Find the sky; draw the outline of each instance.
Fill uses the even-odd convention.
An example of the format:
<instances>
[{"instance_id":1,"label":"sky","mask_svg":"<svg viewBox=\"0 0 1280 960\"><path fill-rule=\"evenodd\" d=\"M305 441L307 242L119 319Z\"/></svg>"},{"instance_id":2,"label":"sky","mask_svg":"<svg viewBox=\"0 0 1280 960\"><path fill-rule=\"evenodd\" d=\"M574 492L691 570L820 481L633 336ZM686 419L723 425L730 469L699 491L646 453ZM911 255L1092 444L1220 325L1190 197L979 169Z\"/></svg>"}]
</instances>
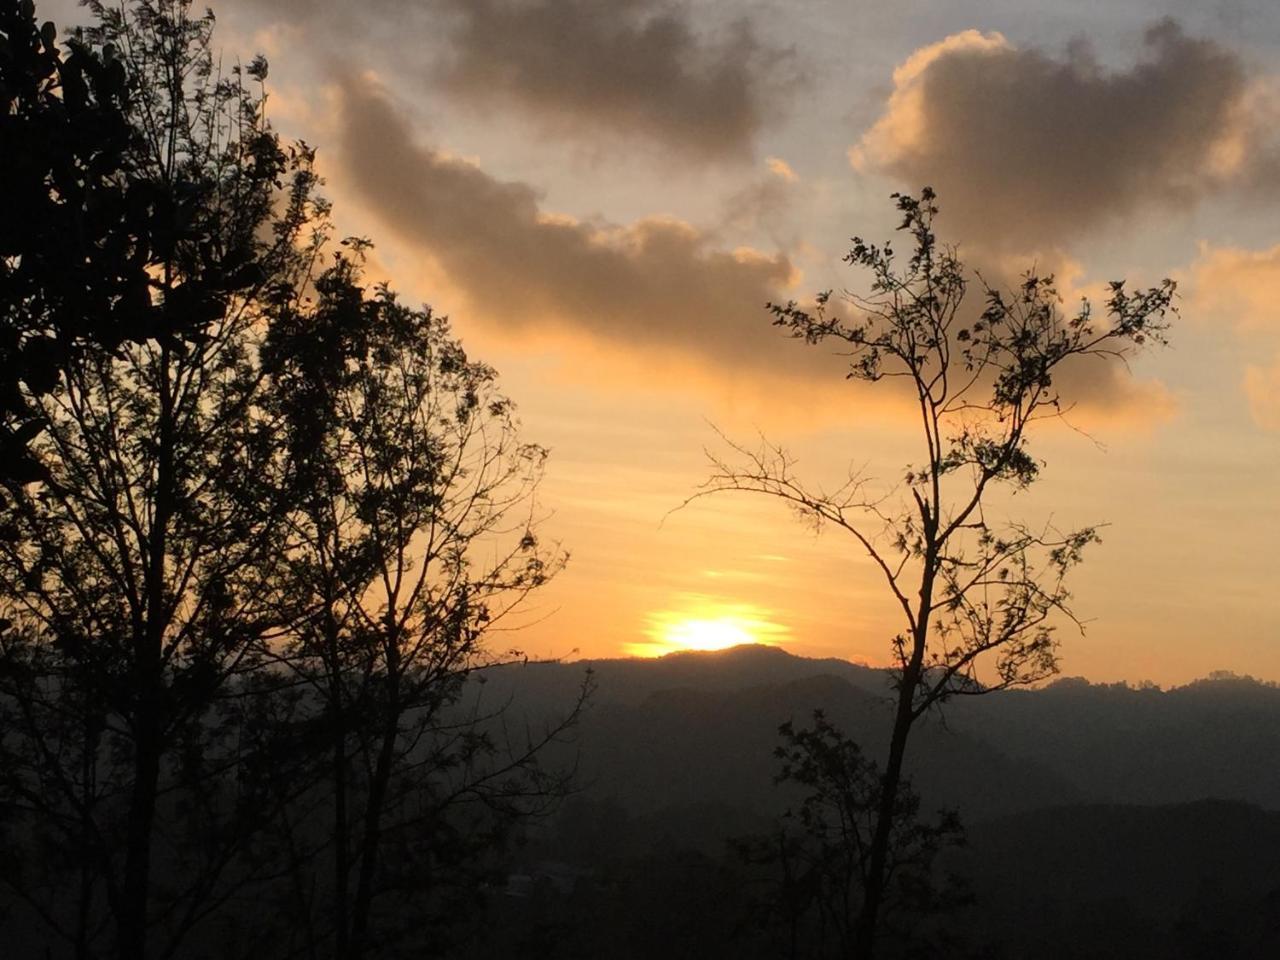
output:
<instances>
[{"instance_id":1,"label":"sky","mask_svg":"<svg viewBox=\"0 0 1280 960\"><path fill-rule=\"evenodd\" d=\"M1140 2L724 0L228 0L214 5L224 57L268 56L269 115L278 130L314 145L340 230L377 243L371 268L403 294L448 314L470 353L498 367L528 437L552 449L543 490L544 532L571 551L569 567L527 608L520 630L500 639L535 656L602 657L750 640L780 644L795 654L887 663L895 613L868 560L848 537L804 525L779 502L743 495L688 499L709 476L707 451L724 453L724 438L784 445L816 485L861 469L889 494L920 451L909 413L883 391L845 380L842 359L772 328L764 303L863 288L865 278L841 261L853 235L886 240L897 224L889 194L932 185L939 194L938 233L989 278L1013 278L1029 267L1054 273L1068 303L1122 277L1137 287L1177 279L1180 311L1167 348L1149 350L1126 367L1094 363L1068 376L1071 424L1046 424L1032 449L1045 463L1042 480L1001 507L1065 526L1107 524L1070 584L1086 632L1062 629L1063 674L1177 685L1220 668L1280 681L1280 496L1280 230L1280 7L1266 0Z\"/></svg>"}]
</instances>

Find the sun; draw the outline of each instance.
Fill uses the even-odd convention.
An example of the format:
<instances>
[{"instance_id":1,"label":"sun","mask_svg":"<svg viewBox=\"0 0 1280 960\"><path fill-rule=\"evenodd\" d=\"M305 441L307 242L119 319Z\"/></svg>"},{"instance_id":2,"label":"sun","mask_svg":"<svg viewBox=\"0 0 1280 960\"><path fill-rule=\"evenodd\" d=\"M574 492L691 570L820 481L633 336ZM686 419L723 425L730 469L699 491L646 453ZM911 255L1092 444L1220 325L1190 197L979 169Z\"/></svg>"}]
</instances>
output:
<instances>
[{"instance_id":1,"label":"sun","mask_svg":"<svg viewBox=\"0 0 1280 960\"><path fill-rule=\"evenodd\" d=\"M637 656L654 657L680 651L718 651L745 644L773 644L786 635L787 630L773 619L771 613L751 604L737 603L695 594L684 595L674 608L649 614L645 641L627 645L629 652Z\"/></svg>"},{"instance_id":2,"label":"sun","mask_svg":"<svg viewBox=\"0 0 1280 960\"><path fill-rule=\"evenodd\" d=\"M664 640L668 646L678 649L709 651L725 649L737 645L757 642L757 638L747 625L729 616L713 619L685 619L670 624L664 632Z\"/></svg>"}]
</instances>

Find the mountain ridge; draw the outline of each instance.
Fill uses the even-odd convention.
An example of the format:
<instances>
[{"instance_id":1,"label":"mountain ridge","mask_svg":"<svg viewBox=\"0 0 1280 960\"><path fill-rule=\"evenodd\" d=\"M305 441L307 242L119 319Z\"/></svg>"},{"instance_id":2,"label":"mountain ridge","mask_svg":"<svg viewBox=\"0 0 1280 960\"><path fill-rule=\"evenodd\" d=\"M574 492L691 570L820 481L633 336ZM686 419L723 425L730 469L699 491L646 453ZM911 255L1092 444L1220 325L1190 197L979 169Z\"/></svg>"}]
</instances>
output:
<instances>
[{"instance_id":1,"label":"mountain ridge","mask_svg":"<svg viewBox=\"0 0 1280 960\"><path fill-rule=\"evenodd\" d=\"M1210 798L1233 799L1280 810L1280 767L1266 760L1280 755L1280 687L1245 678L1218 676L1167 690L1069 679L1038 688L959 698L920 723L907 760L927 807L955 806L968 816L995 817L1040 807L1054 800L1106 803L1178 803ZM657 658L621 658L521 665L488 672L487 685L531 716L549 716L569 701L590 668L596 690L576 738L582 765L625 804L649 811L661 803L722 802L765 812L774 802L772 752L781 722L805 723L818 708L876 759L886 741L891 688L887 671L830 658L810 659L774 647L750 645L719 651L684 651ZM684 772L704 771L705 782L697 786Z\"/></svg>"}]
</instances>

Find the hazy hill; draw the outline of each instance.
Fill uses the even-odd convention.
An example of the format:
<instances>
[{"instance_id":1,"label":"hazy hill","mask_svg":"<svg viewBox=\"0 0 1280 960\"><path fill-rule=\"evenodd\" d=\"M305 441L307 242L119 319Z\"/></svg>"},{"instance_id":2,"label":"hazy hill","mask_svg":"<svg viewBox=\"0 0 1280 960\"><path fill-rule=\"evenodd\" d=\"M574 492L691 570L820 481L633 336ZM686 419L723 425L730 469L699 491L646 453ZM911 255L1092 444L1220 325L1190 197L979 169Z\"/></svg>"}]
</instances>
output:
<instances>
[{"instance_id":1,"label":"hazy hill","mask_svg":"<svg viewBox=\"0 0 1280 960\"><path fill-rule=\"evenodd\" d=\"M1165 691L1065 680L1041 689L964 699L916 730L910 753L915 782L926 807L957 806L966 824L967 846L949 853L946 865L967 880L976 900L944 922L960 944L989 960L1169 960L1269 960L1280 955L1280 701L1280 689L1249 679L1220 677ZM505 900L490 933L499 938L533 926L553 939L555 957L778 956L752 932L753 888L724 841L768 829L769 819L791 799L772 783L777 724L821 709L874 756L887 737L889 691L885 673L837 660L810 660L775 649L744 647L717 653L675 655L656 660L591 661L599 688L574 744L583 790L529 838L520 862L564 861L588 879L568 892L533 901ZM517 713L553 713L571 697L586 665L579 663L499 670L486 685L486 696L509 697ZM523 940L490 953L533 955Z\"/></svg>"},{"instance_id":2,"label":"hazy hill","mask_svg":"<svg viewBox=\"0 0 1280 960\"><path fill-rule=\"evenodd\" d=\"M1219 678L1165 691L1065 680L1039 690L1007 692L959 700L918 730L911 747L911 766L927 806L958 805L968 819L992 817L1064 802L1167 803L1219 797L1280 810L1280 690L1249 679ZM616 801L640 814L671 805L719 803L765 813L784 801L772 785L777 724L789 719L803 721L818 707L875 756L886 739L888 685L885 672L834 659L810 660L768 647L741 647L715 653L680 653L654 660L625 659L530 665L493 672L484 693L492 701L511 699L519 710L533 716L553 713L569 701L588 666L598 686L576 744L588 795Z\"/></svg>"},{"instance_id":3,"label":"hazy hill","mask_svg":"<svg viewBox=\"0 0 1280 960\"><path fill-rule=\"evenodd\" d=\"M592 795L615 798L637 812L706 802L740 806L754 813L775 812L787 799L771 782L777 766L771 753L778 742L777 725L789 719L805 723L816 707L875 754L888 737L885 701L837 677L820 675L730 690L706 690L687 686L655 692L637 704L602 701L588 718L581 735L582 773ZM916 745L914 768L918 784L932 806L962 804L967 808L1002 813L1074 798L1072 784L1045 771L1033 760L1011 760L977 738L933 724L923 727ZM1007 788L1011 782L1019 786L1012 795Z\"/></svg>"},{"instance_id":4,"label":"hazy hill","mask_svg":"<svg viewBox=\"0 0 1280 960\"><path fill-rule=\"evenodd\" d=\"M1076 785L1090 799L1113 802L1166 803L1214 797L1244 800L1280 810L1280 688L1246 678L1206 679L1166 691L1091 684L1082 680L1061 681L1042 690L1010 692L969 702L954 712L956 727L971 732L1013 758L1033 759Z\"/></svg>"},{"instance_id":5,"label":"hazy hill","mask_svg":"<svg viewBox=\"0 0 1280 960\"><path fill-rule=\"evenodd\" d=\"M592 671L596 688L595 703L637 705L656 693L678 689L728 692L824 676L841 679L856 689L882 696L889 692L887 672L834 658L814 659L795 656L779 648L760 645L745 645L718 652L678 652L658 658L587 659L563 663L533 663L491 671L486 676L491 695L506 696L517 690L522 703L553 709L571 697L586 670Z\"/></svg>"}]
</instances>

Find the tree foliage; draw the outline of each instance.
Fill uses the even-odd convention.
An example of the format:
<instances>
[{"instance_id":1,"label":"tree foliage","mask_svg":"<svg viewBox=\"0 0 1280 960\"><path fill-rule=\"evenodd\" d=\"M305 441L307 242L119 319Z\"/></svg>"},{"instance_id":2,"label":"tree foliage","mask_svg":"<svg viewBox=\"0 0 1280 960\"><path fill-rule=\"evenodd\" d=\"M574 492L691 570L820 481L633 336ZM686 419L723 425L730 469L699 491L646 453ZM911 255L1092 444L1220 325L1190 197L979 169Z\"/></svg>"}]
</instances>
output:
<instances>
[{"instance_id":1,"label":"tree foliage","mask_svg":"<svg viewBox=\"0 0 1280 960\"><path fill-rule=\"evenodd\" d=\"M520 439L513 404L498 391L494 369L469 358L441 316L403 306L385 285L368 295L359 282L360 242L317 279L315 307L276 325L268 352L275 367L273 397L304 484L292 525L287 578L295 617L277 650L278 661L307 688L326 734L331 894L304 923L325 928L341 957L358 957L367 951L376 895L395 892L400 902L412 895L417 911L383 907L382 941L397 915L421 928L421 910L451 882L437 862L454 854L431 842L448 813L468 804L481 811L472 826L486 835L556 793L560 785L537 767L536 754L574 720L578 705L551 727L508 739L492 722L499 716L460 702L472 673L520 655L490 646L490 636L506 627L525 599L558 572L567 557L556 547L541 544L535 494L548 452ZM395 882L388 855L412 842L422 863L413 871L401 857Z\"/></svg>"},{"instance_id":2,"label":"tree foliage","mask_svg":"<svg viewBox=\"0 0 1280 960\"><path fill-rule=\"evenodd\" d=\"M57 357L68 345L90 338L116 344L148 304L145 265L132 250L146 212L128 208L118 183L129 168L133 130L126 115L126 75L122 62L80 44L64 58L53 23L38 24L31 1L7 0L0 8L0 152L7 159L0 185L0 367L1 441L5 472L18 479L30 478L35 465L25 455L25 444L41 425L23 393L46 393L57 380Z\"/></svg>"},{"instance_id":3,"label":"tree foliage","mask_svg":"<svg viewBox=\"0 0 1280 960\"><path fill-rule=\"evenodd\" d=\"M126 11L90 3L97 25L72 37L64 56L53 23L38 25L31 0L5 0L0 9L0 152L7 160L0 184L0 426L5 474L19 483L37 478L40 468L23 450L45 424L31 400L55 388L61 365L83 348L113 349L163 336L196 337L224 312L228 299L252 294L277 265L263 260L286 253L286 235L265 246L254 231L272 218L269 206L291 159L261 119L261 100L243 84L265 76L265 61L221 75L208 48L213 17L189 18L185 5L169 0L134 4Z\"/></svg>"},{"instance_id":4,"label":"tree foliage","mask_svg":"<svg viewBox=\"0 0 1280 960\"><path fill-rule=\"evenodd\" d=\"M191 18L185 3L163 1L114 10L91 4L98 25L77 34L65 65L54 51L52 26L41 29L39 65L14 116L27 119L12 131L35 160L25 171L31 227L9 237L6 311L21 356L42 361L21 366L13 404L28 467L5 475L0 582L10 617L4 639L4 700L16 728L8 785L31 835L78 852L79 897L27 898L82 953L112 927L120 956L142 956L156 908L179 918L166 926L173 950L210 899L253 810L251 788L220 797L212 782L244 747L243 714L219 701L234 676L253 667L255 644L279 616L275 568L292 485L264 401L260 341L275 312L301 296L314 252L306 236L316 208L310 152L285 148L264 121L261 94L245 83L262 79L264 64L219 75L210 45L213 17ZM173 837L174 821L201 817L205 841L192 844Z\"/></svg>"},{"instance_id":5,"label":"tree foliage","mask_svg":"<svg viewBox=\"0 0 1280 960\"><path fill-rule=\"evenodd\" d=\"M811 726L798 728L791 720L779 726L780 743L773 754L780 765L774 782L803 790L798 803L785 812L774 835L752 837L737 844L746 861L771 869L772 885L762 916L783 933L788 957L848 956L854 948L857 920L869 878L872 848L885 785L879 766L865 755L857 743L837 729L820 709L814 711ZM964 901L963 891L953 877L941 876L934 863L940 850L963 843L963 829L954 811L941 811L935 822L921 819L919 796L905 780L897 787L885 874L884 915L893 924L900 953L933 948L929 918Z\"/></svg>"}]
</instances>

